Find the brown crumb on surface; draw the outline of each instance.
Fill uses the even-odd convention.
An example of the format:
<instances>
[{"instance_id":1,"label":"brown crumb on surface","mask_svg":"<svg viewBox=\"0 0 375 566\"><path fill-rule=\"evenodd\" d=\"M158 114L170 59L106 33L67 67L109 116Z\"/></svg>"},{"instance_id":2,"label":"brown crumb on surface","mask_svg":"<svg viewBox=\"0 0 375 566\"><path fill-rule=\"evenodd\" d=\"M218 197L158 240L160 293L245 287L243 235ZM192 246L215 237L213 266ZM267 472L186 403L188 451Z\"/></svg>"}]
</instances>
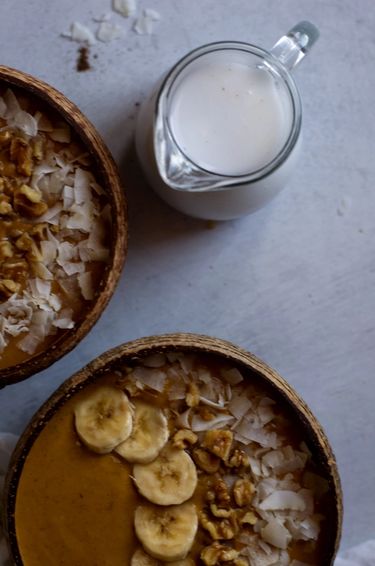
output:
<instances>
[{"instance_id":1,"label":"brown crumb on surface","mask_svg":"<svg viewBox=\"0 0 375 566\"><path fill-rule=\"evenodd\" d=\"M77 60L76 67L77 72L83 72L91 69L91 67L89 61L89 48L86 46L81 46L78 50L78 56Z\"/></svg>"}]
</instances>

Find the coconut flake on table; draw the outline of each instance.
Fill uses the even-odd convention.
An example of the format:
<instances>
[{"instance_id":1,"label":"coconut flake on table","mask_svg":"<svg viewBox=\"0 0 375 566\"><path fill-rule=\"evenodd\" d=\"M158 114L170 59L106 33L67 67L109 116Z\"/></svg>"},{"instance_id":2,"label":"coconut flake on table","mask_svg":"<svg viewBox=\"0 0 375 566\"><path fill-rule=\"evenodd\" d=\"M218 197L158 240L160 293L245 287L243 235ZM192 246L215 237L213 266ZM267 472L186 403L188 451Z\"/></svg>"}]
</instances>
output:
<instances>
[{"instance_id":1,"label":"coconut flake on table","mask_svg":"<svg viewBox=\"0 0 375 566\"><path fill-rule=\"evenodd\" d=\"M136 13L137 5L136 0L113 0L112 6L114 11L115 11L120 14L124 17L128 18L128 17L133 15Z\"/></svg>"},{"instance_id":2,"label":"coconut flake on table","mask_svg":"<svg viewBox=\"0 0 375 566\"><path fill-rule=\"evenodd\" d=\"M96 35L97 39L103 42L107 43L113 40L120 38L123 34L123 29L119 26L108 21L102 21L99 26Z\"/></svg>"},{"instance_id":3,"label":"coconut flake on table","mask_svg":"<svg viewBox=\"0 0 375 566\"><path fill-rule=\"evenodd\" d=\"M71 24L69 33L63 33L62 36L70 39L77 42L82 43L86 43L90 45L94 44L96 42L95 37L92 31L86 26L77 21L75 21Z\"/></svg>"},{"instance_id":4,"label":"coconut flake on table","mask_svg":"<svg viewBox=\"0 0 375 566\"><path fill-rule=\"evenodd\" d=\"M141 15L137 19L134 24L133 29L138 35L151 35L154 30L155 23L159 21L161 18L160 14L156 11L152 9L144 9Z\"/></svg>"},{"instance_id":5,"label":"coconut flake on table","mask_svg":"<svg viewBox=\"0 0 375 566\"><path fill-rule=\"evenodd\" d=\"M99 23L101 22L105 22L110 21L111 17L111 14L107 12L108 13L104 13L100 16L92 18L94 19L92 20Z\"/></svg>"}]
</instances>

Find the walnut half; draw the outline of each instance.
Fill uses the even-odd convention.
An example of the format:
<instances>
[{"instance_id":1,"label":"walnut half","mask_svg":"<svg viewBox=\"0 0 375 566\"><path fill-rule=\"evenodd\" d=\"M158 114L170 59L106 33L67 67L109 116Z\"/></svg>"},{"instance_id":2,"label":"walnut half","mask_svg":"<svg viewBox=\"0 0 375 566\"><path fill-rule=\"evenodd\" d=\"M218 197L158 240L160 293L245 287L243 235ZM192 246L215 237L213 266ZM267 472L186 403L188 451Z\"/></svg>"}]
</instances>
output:
<instances>
[{"instance_id":1,"label":"walnut half","mask_svg":"<svg viewBox=\"0 0 375 566\"><path fill-rule=\"evenodd\" d=\"M233 440L233 433L228 430L217 430L208 430L205 434L202 446L218 457L223 460L227 460L230 452Z\"/></svg>"},{"instance_id":2,"label":"walnut half","mask_svg":"<svg viewBox=\"0 0 375 566\"><path fill-rule=\"evenodd\" d=\"M233 490L233 494L236 504L240 507L246 506L246 505L250 504L253 498L254 492L254 486L249 479L239 479L235 482Z\"/></svg>"},{"instance_id":3,"label":"walnut half","mask_svg":"<svg viewBox=\"0 0 375 566\"><path fill-rule=\"evenodd\" d=\"M195 433L188 429L182 429L177 431L173 437L173 444L176 448L183 449L187 448L188 446L196 443L199 437Z\"/></svg>"},{"instance_id":4,"label":"walnut half","mask_svg":"<svg viewBox=\"0 0 375 566\"><path fill-rule=\"evenodd\" d=\"M223 562L229 562L234 560L238 557L239 553L238 551L228 546L215 542L209 546L205 547L201 552L200 557L203 563L207 566L214 566Z\"/></svg>"}]
</instances>

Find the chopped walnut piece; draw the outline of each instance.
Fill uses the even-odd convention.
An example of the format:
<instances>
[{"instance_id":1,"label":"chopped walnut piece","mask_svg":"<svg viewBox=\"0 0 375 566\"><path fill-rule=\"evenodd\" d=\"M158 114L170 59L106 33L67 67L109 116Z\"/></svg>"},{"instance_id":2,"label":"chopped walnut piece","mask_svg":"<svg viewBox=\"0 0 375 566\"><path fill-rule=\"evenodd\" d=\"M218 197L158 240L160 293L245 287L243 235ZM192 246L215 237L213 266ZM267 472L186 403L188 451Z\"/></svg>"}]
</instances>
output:
<instances>
[{"instance_id":1,"label":"chopped walnut piece","mask_svg":"<svg viewBox=\"0 0 375 566\"><path fill-rule=\"evenodd\" d=\"M250 467L250 462L249 457L244 451L239 449L235 449L230 457L226 463L228 467L237 467L235 468L244 467Z\"/></svg>"},{"instance_id":2,"label":"chopped walnut piece","mask_svg":"<svg viewBox=\"0 0 375 566\"><path fill-rule=\"evenodd\" d=\"M204 471L210 474L217 472L219 468L220 464L220 459L212 454L202 449L198 448L193 450L192 456L197 466Z\"/></svg>"},{"instance_id":3,"label":"chopped walnut piece","mask_svg":"<svg viewBox=\"0 0 375 566\"><path fill-rule=\"evenodd\" d=\"M244 516L241 518L240 523L243 524L255 525L256 524L258 519L257 518L255 514L251 511L247 511Z\"/></svg>"},{"instance_id":4,"label":"chopped walnut piece","mask_svg":"<svg viewBox=\"0 0 375 566\"><path fill-rule=\"evenodd\" d=\"M0 195L0 215L8 215L12 213L13 211L12 205L11 205L9 196L4 195Z\"/></svg>"},{"instance_id":5,"label":"chopped walnut piece","mask_svg":"<svg viewBox=\"0 0 375 566\"><path fill-rule=\"evenodd\" d=\"M233 494L236 504L240 507L247 505L252 501L254 493L254 486L249 479L239 479L235 482L233 490Z\"/></svg>"},{"instance_id":6,"label":"chopped walnut piece","mask_svg":"<svg viewBox=\"0 0 375 566\"><path fill-rule=\"evenodd\" d=\"M22 184L15 192L16 196L18 194L26 195L25 196L29 201L33 203L37 203L41 202L42 198L42 194L40 190L36 188L33 188L25 184Z\"/></svg>"},{"instance_id":7,"label":"chopped walnut piece","mask_svg":"<svg viewBox=\"0 0 375 566\"><path fill-rule=\"evenodd\" d=\"M249 561L243 558L238 558L234 560L234 566L249 566Z\"/></svg>"},{"instance_id":8,"label":"chopped walnut piece","mask_svg":"<svg viewBox=\"0 0 375 566\"><path fill-rule=\"evenodd\" d=\"M13 204L16 211L28 217L36 217L40 216L45 213L48 209L48 205L42 201L42 196L41 192L37 189L32 188L24 184L17 188L14 193Z\"/></svg>"},{"instance_id":9,"label":"chopped walnut piece","mask_svg":"<svg viewBox=\"0 0 375 566\"><path fill-rule=\"evenodd\" d=\"M12 258L14 255L14 250L12 245L9 241L5 240L4 241L0 241L0 261L2 261L8 258Z\"/></svg>"},{"instance_id":10,"label":"chopped walnut piece","mask_svg":"<svg viewBox=\"0 0 375 566\"><path fill-rule=\"evenodd\" d=\"M8 145L9 142L10 144L11 136L11 132L8 130L2 130L4 131L0 131L0 146L4 146Z\"/></svg>"},{"instance_id":11,"label":"chopped walnut piece","mask_svg":"<svg viewBox=\"0 0 375 566\"><path fill-rule=\"evenodd\" d=\"M218 430L217 429L206 431L202 445L202 446L223 460L227 460L230 452L233 440L233 433L228 430Z\"/></svg>"},{"instance_id":12,"label":"chopped walnut piece","mask_svg":"<svg viewBox=\"0 0 375 566\"><path fill-rule=\"evenodd\" d=\"M48 224L44 222L45 223L39 223L34 225L31 230L30 233L34 237L39 240L44 240L48 238ZM51 226L51 231L53 231L54 226Z\"/></svg>"},{"instance_id":13,"label":"chopped walnut piece","mask_svg":"<svg viewBox=\"0 0 375 566\"><path fill-rule=\"evenodd\" d=\"M182 429L177 431L173 437L172 443L176 448L183 449L187 448L188 446L196 443L198 439L197 435L189 429Z\"/></svg>"},{"instance_id":14,"label":"chopped walnut piece","mask_svg":"<svg viewBox=\"0 0 375 566\"><path fill-rule=\"evenodd\" d=\"M226 483L222 478L218 478L214 483L213 486L213 490L215 494L215 500L221 505L226 505L230 504L230 496L227 484Z\"/></svg>"},{"instance_id":15,"label":"chopped walnut piece","mask_svg":"<svg viewBox=\"0 0 375 566\"><path fill-rule=\"evenodd\" d=\"M231 509L218 507L215 503L211 503L210 506L210 510L213 516L219 518L226 518L230 517L233 513L233 510Z\"/></svg>"},{"instance_id":16,"label":"chopped walnut piece","mask_svg":"<svg viewBox=\"0 0 375 566\"><path fill-rule=\"evenodd\" d=\"M11 140L10 147L10 159L17 164L17 170L19 174L29 177L32 173L33 169L32 150L31 146L27 142L27 141L19 137L15 137Z\"/></svg>"},{"instance_id":17,"label":"chopped walnut piece","mask_svg":"<svg viewBox=\"0 0 375 566\"><path fill-rule=\"evenodd\" d=\"M228 546L215 542L209 546L205 547L201 552L200 557L203 563L207 566L214 566L223 562L229 562L234 560L238 557L239 553L238 551Z\"/></svg>"},{"instance_id":18,"label":"chopped walnut piece","mask_svg":"<svg viewBox=\"0 0 375 566\"><path fill-rule=\"evenodd\" d=\"M8 279L4 279L0 280L0 297L4 297L7 298L14 294L18 292L20 288L20 284L15 282L15 281Z\"/></svg>"},{"instance_id":19,"label":"chopped walnut piece","mask_svg":"<svg viewBox=\"0 0 375 566\"><path fill-rule=\"evenodd\" d=\"M16 240L15 245L18 249L22 251L26 251L30 250L33 244L33 241L31 237L26 233L24 233Z\"/></svg>"},{"instance_id":20,"label":"chopped walnut piece","mask_svg":"<svg viewBox=\"0 0 375 566\"><path fill-rule=\"evenodd\" d=\"M17 282L22 280L26 278L28 271L28 266L27 261L23 258L9 258L2 262L0 266L1 278L6 279L11 279Z\"/></svg>"},{"instance_id":21,"label":"chopped walnut piece","mask_svg":"<svg viewBox=\"0 0 375 566\"><path fill-rule=\"evenodd\" d=\"M232 516L229 518L224 518L220 520L213 520L208 516L206 512L202 511L199 516L200 522L202 527L207 530L213 540L230 540L234 538L239 527L231 520Z\"/></svg>"},{"instance_id":22,"label":"chopped walnut piece","mask_svg":"<svg viewBox=\"0 0 375 566\"><path fill-rule=\"evenodd\" d=\"M195 383L191 382L188 385L188 391L186 395L186 402L189 407L194 407L198 405L200 400L200 392L198 387Z\"/></svg>"}]
</instances>

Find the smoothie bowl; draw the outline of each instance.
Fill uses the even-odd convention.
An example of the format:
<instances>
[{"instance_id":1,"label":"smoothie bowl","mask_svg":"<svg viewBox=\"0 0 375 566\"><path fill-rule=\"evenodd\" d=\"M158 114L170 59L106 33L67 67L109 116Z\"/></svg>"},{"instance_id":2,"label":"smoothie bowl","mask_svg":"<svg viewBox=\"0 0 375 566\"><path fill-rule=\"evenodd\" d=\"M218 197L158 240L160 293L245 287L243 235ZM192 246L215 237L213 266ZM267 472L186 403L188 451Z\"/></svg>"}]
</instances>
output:
<instances>
[{"instance_id":1,"label":"smoothie bowl","mask_svg":"<svg viewBox=\"0 0 375 566\"><path fill-rule=\"evenodd\" d=\"M6 481L3 519L12 560L17 565L129 565L188 564L242 566L303 565L332 566L339 542L342 518L341 490L335 460L323 431L304 403L283 379L261 361L227 342L197 335L175 334L137 340L105 353L64 383L36 414L22 436L14 452Z\"/></svg>"},{"instance_id":2,"label":"smoothie bowl","mask_svg":"<svg viewBox=\"0 0 375 566\"><path fill-rule=\"evenodd\" d=\"M0 387L25 378L48 366L75 346L87 333L100 315L113 292L121 271L126 252L126 207L123 192L115 164L95 129L75 106L56 90L36 79L18 71L0 66Z\"/></svg>"}]
</instances>

